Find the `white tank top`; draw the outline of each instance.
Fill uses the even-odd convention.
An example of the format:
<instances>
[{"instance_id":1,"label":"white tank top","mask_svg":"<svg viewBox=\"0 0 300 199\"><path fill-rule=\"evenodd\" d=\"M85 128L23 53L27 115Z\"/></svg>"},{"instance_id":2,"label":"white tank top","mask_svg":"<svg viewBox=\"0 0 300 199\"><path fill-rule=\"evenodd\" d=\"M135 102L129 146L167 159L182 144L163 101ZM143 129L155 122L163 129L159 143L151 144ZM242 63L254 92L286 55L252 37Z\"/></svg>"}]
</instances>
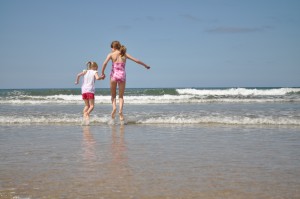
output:
<instances>
[{"instance_id":1,"label":"white tank top","mask_svg":"<svg viewBox=\"0 0 300 199\"><path fill-rule=\"evenodd\" d=\"M85 73L81 89L83 95L84 92L85 93L95 93L95 73L98 71L92 70L87 70L86 75Z\"/></svg>"}]
</instances>

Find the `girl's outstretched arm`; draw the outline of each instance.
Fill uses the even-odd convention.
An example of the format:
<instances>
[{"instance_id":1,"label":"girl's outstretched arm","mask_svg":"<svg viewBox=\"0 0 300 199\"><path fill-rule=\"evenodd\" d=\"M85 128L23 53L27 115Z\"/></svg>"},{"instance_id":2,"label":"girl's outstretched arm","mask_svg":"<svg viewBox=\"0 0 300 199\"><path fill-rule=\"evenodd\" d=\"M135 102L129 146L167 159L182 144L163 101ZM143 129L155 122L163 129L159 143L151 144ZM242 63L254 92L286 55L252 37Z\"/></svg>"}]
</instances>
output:
<instances>
[{"instance_id":1,"label":"girl's outstretched arm","mask_svg":"<svg viewBox=\"0 0 300 199\"><path fill-rule=\"evenodd\" d=\"M137 59L126 53L126 57L131 60L139 64L144 66L146 69L150 69L150 66L149 66L141 61Z\"/></svg>"},{"instance_id":2,"label":"girl's outstretched arm","mask_svg":"<svg viewBox=\"0 0 300 199\"><path fill-rule=\"evenodd\" d=\"M75 84L78 84L79 82L80 77L84 75L87 71L85 69L84 71L78 74L76 78Z\"/></svg>"}]
</instances>

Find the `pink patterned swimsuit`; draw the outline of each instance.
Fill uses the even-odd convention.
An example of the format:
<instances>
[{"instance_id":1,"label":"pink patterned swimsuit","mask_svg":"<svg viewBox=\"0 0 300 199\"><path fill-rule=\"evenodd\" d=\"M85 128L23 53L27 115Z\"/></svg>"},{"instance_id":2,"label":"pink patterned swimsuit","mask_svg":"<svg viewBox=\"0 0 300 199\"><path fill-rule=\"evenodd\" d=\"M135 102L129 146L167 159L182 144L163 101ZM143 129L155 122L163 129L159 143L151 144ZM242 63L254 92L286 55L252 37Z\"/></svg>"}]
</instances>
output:
<instances>
[{"instance_id":1,"label":"pink patterned swimsuit","mask_svg":"<svg viewBox=\"0 0 300 199\"><path fill-rule=\"evenodd\" d=\"M115 81L119 83L121 82L125 82L126 80L125 63L126 62L114 62L112 65L111 75L110 73L111 80Z\"/></svg>"}]
</instances>

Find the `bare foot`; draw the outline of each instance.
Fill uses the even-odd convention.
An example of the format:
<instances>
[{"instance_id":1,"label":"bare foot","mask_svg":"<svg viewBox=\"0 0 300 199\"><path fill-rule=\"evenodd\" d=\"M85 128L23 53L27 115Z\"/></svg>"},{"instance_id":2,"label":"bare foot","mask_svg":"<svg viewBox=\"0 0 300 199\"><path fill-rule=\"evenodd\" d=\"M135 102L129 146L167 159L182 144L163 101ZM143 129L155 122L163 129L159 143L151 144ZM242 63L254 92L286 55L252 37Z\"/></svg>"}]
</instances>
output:
<instances>
[{"instance_id":1,"label":"bare foot","mask_svg":"<svg viewBox=\"0 0 300 199\"><path fill-rule=\"evenodd\" d=\"M89 125L90 123L89 119L86 119L85 121L85 125Z\"/></svg>"},{"instance_id":2,"label":"bare foot","mask_svg":"<svg viewBox=\"0 0 300 199\"><path fill-rule=\"evenodd\" d=\"M89 125L89 116L86 112L84 115L84 119L85 125Z\"/></svg>"},{"instance_id":3,"label":"bare foot","mask_svg":"<svg viewBox=\"0 0 300 199\"><path fill-rule=\"evenodd\" d=\"M114 119L115 119L116 109L113 109L112 113L111 114L111 118Z\"/></svg>"},{"instance_id":4,"label":"bare foot","mask_svg":"<svg viewBox=\"0 0 300 199\"><path fill-rule=\"evenodd\" d=\"M119 112L119 115L120 121L124 121L124 117L122 112Z\"/></svg>"}]
</instances>

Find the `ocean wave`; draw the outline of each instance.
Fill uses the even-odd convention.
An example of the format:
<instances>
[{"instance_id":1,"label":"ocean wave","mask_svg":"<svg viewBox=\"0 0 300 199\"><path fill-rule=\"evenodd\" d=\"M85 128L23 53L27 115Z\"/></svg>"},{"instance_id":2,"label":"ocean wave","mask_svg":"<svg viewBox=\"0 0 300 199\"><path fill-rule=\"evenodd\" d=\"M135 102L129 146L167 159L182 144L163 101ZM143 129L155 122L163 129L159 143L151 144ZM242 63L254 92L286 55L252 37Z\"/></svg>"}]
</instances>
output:
<instances>
[{"instance_id":1,"label":"ocean wave","mask_svg":"<svg viewBox=\"0 0 300 199\"><path fill-rule=\"evenodd\" d=\"M140 118L135 118L131 116L125 119L128 124L211 124L234 125L285 125L300 126L300 119L295 118L279 117L275 118L270 116L271 117L261 117L253 118L245 116L205 116L197 118L192 118L171 116L159 117L155 116L151 116ZM57 124L76 124L80 125L82 122L82 118L77 115L67 115L59 116L54 115L50 116L0 116L0 125L12 125L16 124L23 125L39 124L44 125ZM109 116L91 116L90 120L90 124L94 125L105 124L109 124L111 120Z\"/></svg>"},{"instance_id":2,"label":"ocean wave","mask_svg":"<svg viewBox=\"0 0 300 199\"><path fill-rule=\"evenodd\" d=\"M82 123L82 119L83 118L78 115L64 115L60 116L54 115L50 115L52 116L0 116L0 125L22 124L26 125L26 124L30 125L31 124L80 124ZM109 121L109 117L91 117L91 123L95 123L97 124L102 123L106 123Z\"/></svg>"},{"instance_id":3,"label":"ocean wave","mask_svg":"<svg viewBox=\"0 0 300 199\"><path fill-rule=\"evenodd\" d=\"M266 89L262 89L252 88L254 89L246 88L230 88L228 89L177 89L177 92L182 95L204 96L210 96L208 95L217 96L281 96L291 94L297 94L300 92L300 88L280 88Z\"/></svg>"},{"instance_id":4,"label":"ocean wave","mask_svg":"<svg viewBox=\"0 0 300 199\"><path fill-rule=\"evenodd\" d=\"M170 97L168 96L147 96L143 97L139 96L130 96L124 98L126 104L191 104L220 103L282 103L286 102L291 103L300 103L300 99L282 99L278 98L262 99L245 99L227 98L205 99L201 99L193 97L187 96ZM9 99L0 101L0 104L23 105L32 105L55 104L82 104L83 102L80 95L77 99L68 99L60 98L54 99L56 98L52 98L44 99L46 98L38 99ZM111 104L111 100L110 97L96 97L95 104Z\"/></svg>"},{"instance_id":5,"label":"ocean wave","mask_svg":"<svg viewBox=\"0 0 300 199\"><path fill-rule=\"evenodd\" d=\"M151 118L144 120L137 121L137 123L146 124L218 124L239 125L296 125L300 125L300 120L296 119L278 118L267 117L261 118L252 118L239 116L227 117L205 116L204 117L198 118L191 118L165 117Z\"/></svg>"},{"instance_id":6,"label":"ocean wave","mask_svg":"<svg viewBox=\"0 0 300 199\"><path fill-rule=\"evenodd\" d=\"M124 100L125 98L125 103L132 104L163 104L196 103L255 103L278 102L286 102L291 103L295 102L300 103L300 88L284 88L262 89L239 88L217 89L207 89L185 88L183 89L128 89L125 93ZM3 95L0 95L0 104L10 104L14 105L33 104L81 104L83 101L79 90L48 90L46 89L41 91L30 90L32 91L23 90L1 91ZM108 91L105 90L103 95L96 91L95 102L99 104L111 104L111 98Z\"/></svg>"},{"instance_id":7,"label":"ocean wave","mask_svg":"<svg viewBox=\"0 0 300 199\"><path fill-rule=\"evenodd\" d=\"M197 97L189 95L176 95L178 96L170 95L164 95L160 96L125 96L124 99L126 104L176 104L199 103L269 103L267 102L276 103L282 103L286 102L291 103L300 103L300 98L283 98L279 97L275 98L255 98L229 97L225 98L225 97L213 97L209 96L207 97ZM73 95L57 95L55 96L48 96L44 97L40 96L21 96L17 98L8 98L0 100L0 104L20 105L24 105L28 104L32 105L47 104L82 104L83 102L80 95L75 96ZM111 104L111 96L95 96L95 104Z\"/></svg>"}]
</instances>

